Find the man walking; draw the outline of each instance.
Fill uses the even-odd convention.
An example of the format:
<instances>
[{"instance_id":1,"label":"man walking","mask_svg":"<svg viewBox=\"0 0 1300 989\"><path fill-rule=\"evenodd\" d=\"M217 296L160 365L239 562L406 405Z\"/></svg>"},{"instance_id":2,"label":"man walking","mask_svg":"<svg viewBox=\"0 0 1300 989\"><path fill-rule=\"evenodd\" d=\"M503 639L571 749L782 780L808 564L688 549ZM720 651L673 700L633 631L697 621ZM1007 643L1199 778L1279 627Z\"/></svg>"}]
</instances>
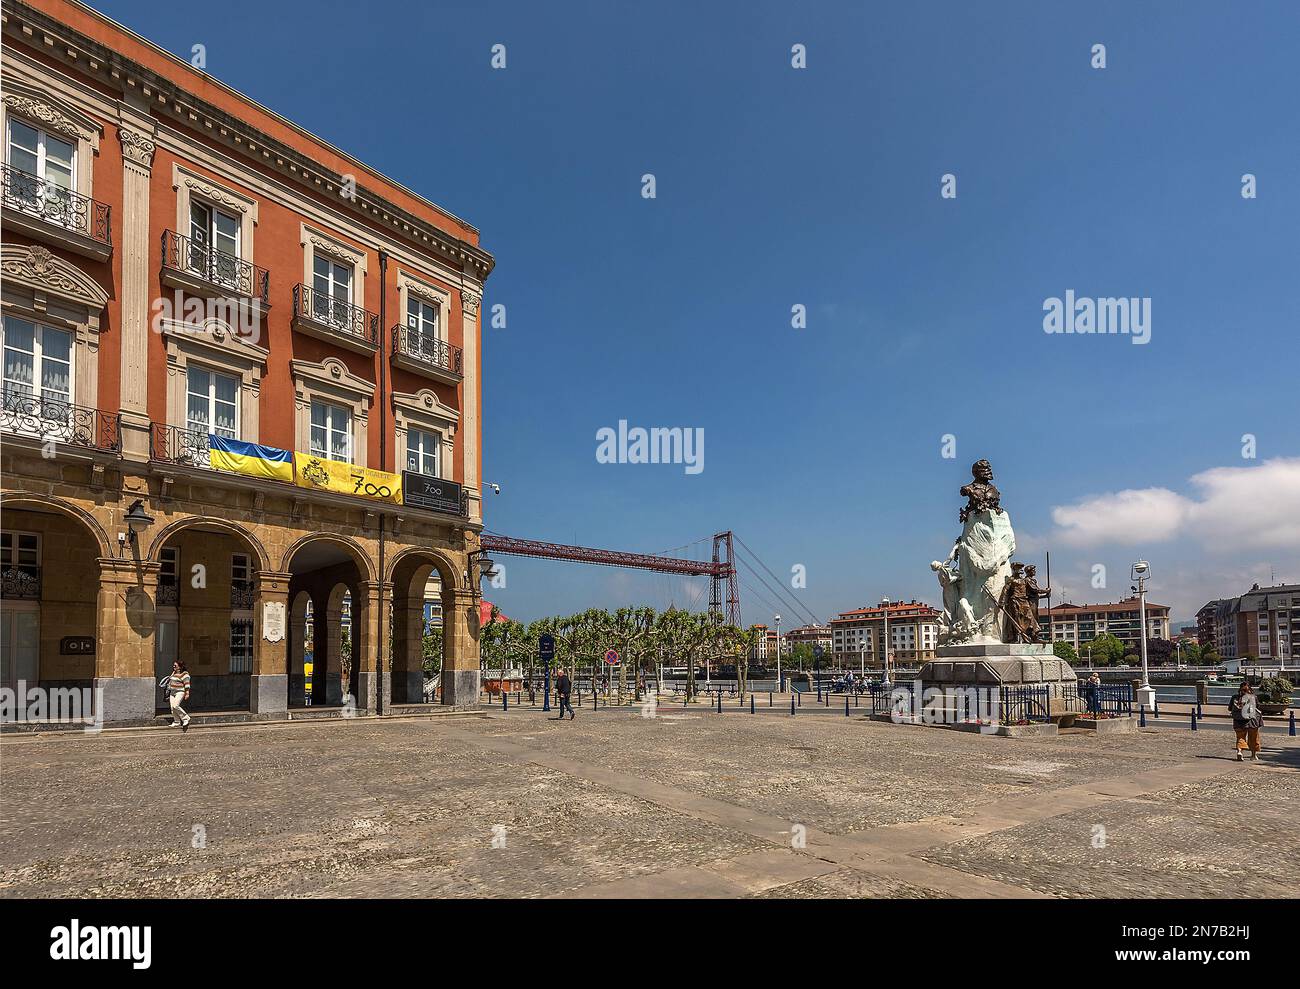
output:
<instances>
[{"instance_id":1,"label":"man walking","mask_svg":"<svg viewBox=\"0 0 1300 989\"><path fill-rule=\"evenodd\" d=\"M560 705L559 716L556 720L563 720L565 710L567 709L572 721L575 716L574 711L570 702L570 698L572 687L571 681L565 670L562 668L557 671L556 690Z\"/></svg>"}]
</instances>

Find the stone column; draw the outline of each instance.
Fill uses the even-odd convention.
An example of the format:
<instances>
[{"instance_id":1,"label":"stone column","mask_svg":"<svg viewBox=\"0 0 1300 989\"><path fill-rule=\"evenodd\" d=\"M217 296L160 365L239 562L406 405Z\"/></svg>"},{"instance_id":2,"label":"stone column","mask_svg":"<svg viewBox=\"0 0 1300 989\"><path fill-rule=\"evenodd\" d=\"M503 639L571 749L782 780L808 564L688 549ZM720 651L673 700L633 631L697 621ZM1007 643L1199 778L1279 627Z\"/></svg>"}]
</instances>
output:
<instances>
[{"instance_id":1,"label":"stone column","mask_svg":"<svg viewBox=\"0 0 1300 989\"><path fill-rule=\"evenodd\" d=\"M444 589L444 604L450 598L454 606L449 610L444 606L443 626L444 632L444 652L442 672L442 703L460 708L478 707L480 689L479 626L479 598L467 589L454 589L449 593Z\"/></svg>"},{"instance_id":2,"label":"stone column","mask_svg":"<svg viewBox=\"0 0 1300 989\"><path fill-rule=\"evenodd\" d=\"M376 713L377 691L382 691L386 707L391 697L391 657L386 655L382 678L379 672L381 634L386 637L390 626L388 616L391 610L392 586L376 581L365 581L357 585L358 593L353 600L353 634L357 637L357 658L358 666L356 707L359 712ZM383 608L379 607L381 585L383 589ZM385 654L388 647L385 641Z\"/></svg>"},{"instance_id":3,"label":"stone column","mask_svg":"<svg viewBox=\"0 0 1300 989\"><path fill-rule=\"evenodd\" d=\"M99 558L100 578L97 599L97 643L93 686L99 693L104 722L153 722L158 694L154 663L156 619L155 610L159 565L128 558Z\"/></svg>"},{"instance_id":4,"label":"stone column","mask_svg":"<svg viewBox=\"0 0 1300 989\"><path fill-rule=\"evenodd\" d=\"M250 689L250 711L259 714L281 714L287 710L289 685L287 653L289 634L289 585L292 574L270 571L256 571L256 591L254 606L254 658Z\"/></svg>"},{"instance_id":5,"label":"stone column","mask_svg":"<svg viewBox=\"0 0 1300 989\"><path fill-rule=\"evenodd\" d=\"M123 108L118 133L123 159L123 211L120 226L121 280L120 405L123 455L127 460L145 461L149 460L149 437L150 423L147 410L147 365L150 303L149 184L155 147L153 119Z\"/></svg>"},{"instance_id":6,"label":"stone column","mask_svg":"<svg viewBox=\"0 0 1300 989\"><path fill-rule=\"evenodd\" d=\"M461 287L464 378L462 388L462 422L459 430L464 454L464 487L468 496L470 518L481 519L481 492L478 463L479 451L479 407L481 379L479 361L479 317L481 298L481 285Z\"/></svg>"},{"instance_id":7,"label":"stone column","mask_svg":"<svg viewBox=\"0 0 1300 989\"><path fill-rule=\"evenodd\" d=\"M392 613L393 641L390 667L392 682L392 698L395 703L419 703L423 701L422 647L424 627L423 594L409 591L392 603Z\"/></svg>"}]
</instances>

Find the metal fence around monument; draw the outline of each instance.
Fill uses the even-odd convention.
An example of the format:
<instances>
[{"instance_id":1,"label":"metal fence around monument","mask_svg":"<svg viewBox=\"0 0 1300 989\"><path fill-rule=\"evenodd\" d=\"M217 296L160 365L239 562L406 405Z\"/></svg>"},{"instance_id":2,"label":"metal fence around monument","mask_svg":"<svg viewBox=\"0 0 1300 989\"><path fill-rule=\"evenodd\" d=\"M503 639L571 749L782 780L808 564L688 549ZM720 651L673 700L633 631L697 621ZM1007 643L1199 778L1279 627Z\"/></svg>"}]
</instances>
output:
<instances>
[{"instance_id":1,"label":"metal fence around monument","mask_svg":"<svg viewBox=\"0 0 1300 989\"><path fill-rule=\"evenodd\" d=\"M1003 724L1046 722L1050 720L1050 689L1045 686L1002 686L1000 693L1000 719Z\"/></svg>"}]
</instances>

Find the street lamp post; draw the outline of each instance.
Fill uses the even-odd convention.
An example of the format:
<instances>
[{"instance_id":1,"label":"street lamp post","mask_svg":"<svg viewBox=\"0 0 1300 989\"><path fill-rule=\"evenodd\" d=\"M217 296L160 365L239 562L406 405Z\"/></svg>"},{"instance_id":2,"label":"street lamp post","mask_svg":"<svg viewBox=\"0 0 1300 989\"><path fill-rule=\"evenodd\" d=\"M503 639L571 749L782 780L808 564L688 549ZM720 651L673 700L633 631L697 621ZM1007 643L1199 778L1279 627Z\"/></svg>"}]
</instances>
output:
<instances>
[{"instance_id":1,"label":"street lamp post","mask_svg":"<svg viewBox=\"0 0 1300 989\"><path fill-rule=\"evenodd\" d=\"M777 647L777 693L783 692L783 682L781 664L781 641L780 632L781 616L777 614L774 618L777 634L776 649Z\"/></svg>"},{"instance_id":2,"label":"street lamp post","mask_svg":"<svg viewBox=\"0 0 1300 989\"><path fill-rule=\"evenodd\" d=\"M1131 575L1135 583L1133 590L1137 592L1139 600L1140 624L1140 648L1142 668L1142 681L1138 693L1139 705L1154 710L1155 700L1155 692L1149 682L1149 675L1145 603L1146 583L1150 574L1150 564L1143 559L1132 564Z\"/></svg>"},{"instance_id":3,"label":"street lamp post","mask_svg":"<svg viewBox=\"0 0 1300 989\"><path fill-rule=\"evenodd\" d=\"M884 628L882 658L883 682L886 686L890 683L889 662L890 653L889 612L890 598L883 597L881 603L884 614Z\"/></svg>"}]
</instances>

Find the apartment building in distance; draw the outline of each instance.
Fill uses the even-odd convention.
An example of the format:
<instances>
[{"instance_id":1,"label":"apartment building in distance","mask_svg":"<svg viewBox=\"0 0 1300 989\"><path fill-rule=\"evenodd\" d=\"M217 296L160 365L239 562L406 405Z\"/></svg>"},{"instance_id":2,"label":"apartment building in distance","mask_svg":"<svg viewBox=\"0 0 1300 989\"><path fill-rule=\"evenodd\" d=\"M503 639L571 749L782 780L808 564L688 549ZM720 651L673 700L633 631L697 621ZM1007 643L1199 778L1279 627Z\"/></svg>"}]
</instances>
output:
<instances>
[{"instance_id":1,"label":"apartment building in distance","mask_svg":"<svg viewBox=\"0 0 1300 989\"><path fill-rule=\"evenodd\" d=\"M785 644L790 647L802 643L806 644L811 647L821 646L826 654L830 655L833 651L833 637L830 626L812 625L805 625L790 630L784 635Z\"/></svg>"},{"instance_id":2,"label":"apartment building in distance","mask_svg":"<svg viewBox=\"0 0 1300 989\"><path fill-rule=\"evenodd\" d=\"M1040 630L1043 640L1048 642L1065 641L1078 650L1086 647L1087 642L1103 634L1110 634L1119 639L1135 653L1140 649L1141 625L1139 599L1135 596L1115 603L1080 605L1066 604L1040 609L1039 618ZM1169 607L1147 601L1146 605L1147 639L1170 639Z\"/></svg>"},{"instance_id":3,"label":"apartment building in distance","mask_svg":"<svg viewBox=\"0 0 1300 989\"><path fill-rule=\"evenodd\" d=\"M939 629L940 611L917 600L863 608L840 614L830 622L833 661L839 666L858 665L880 669L883 665L886 623L891 644L889 651L891 663L911 665L923 663L935 658Z\"/></svg>"},{"instance_id":4,"label":"apartment building in distance","mask_svg":"<svg viewBox=\"0 0 1300 989\"><path fill-rule=\"evenodd\" d=\"M751 652L752 659L765 664L769 659L774 663L776 659L778 638L781 642L781 648L784 653L788 648L788 640L786 636L779 636L778 631L763 624L757 624L750 627L758 636Z\"/></svg>"},{"instance_id":5,"label":"apartment building in distance","mask_svg":"<svg viewBox=\"0 0 1300 989\"><path fill-rule=\"evenodd\" d=\"M1285 584L1265 587L1255 584L1248 592L1237 597L1208 602L1198 613L1198 635L1201 628L1200 615L1211 610L1213 617L1210 643L1224 660L1239 660L1249 657L1277 662L1285 667L1295 664L1295 643L1300 640L1300 584Z\"/></svg>"},{"instance_id":6,"label":"apartment building in distance","mask_svg":"<svg viewBox=\"0 0 1300 989\"><path fill-rule=\"evenodd\" d=\"M3 393L0 405L4 684L101 688L105 721L149 721L162 701L156 682L177 657L190 663L194 708L244 709L270 719L298 706L339 704L348 693L360 711L422 699L420 644L424 621L439 612L444 629L443 703L477 704L479 601L474 554L481 529L481 297L493 264L475 227L75 0L3 0ZM303 665L308 601L313 621L314 670L308 699ZM430 575L438 576L439 609L424 607Z\"/></svg>"}]
</instances>

